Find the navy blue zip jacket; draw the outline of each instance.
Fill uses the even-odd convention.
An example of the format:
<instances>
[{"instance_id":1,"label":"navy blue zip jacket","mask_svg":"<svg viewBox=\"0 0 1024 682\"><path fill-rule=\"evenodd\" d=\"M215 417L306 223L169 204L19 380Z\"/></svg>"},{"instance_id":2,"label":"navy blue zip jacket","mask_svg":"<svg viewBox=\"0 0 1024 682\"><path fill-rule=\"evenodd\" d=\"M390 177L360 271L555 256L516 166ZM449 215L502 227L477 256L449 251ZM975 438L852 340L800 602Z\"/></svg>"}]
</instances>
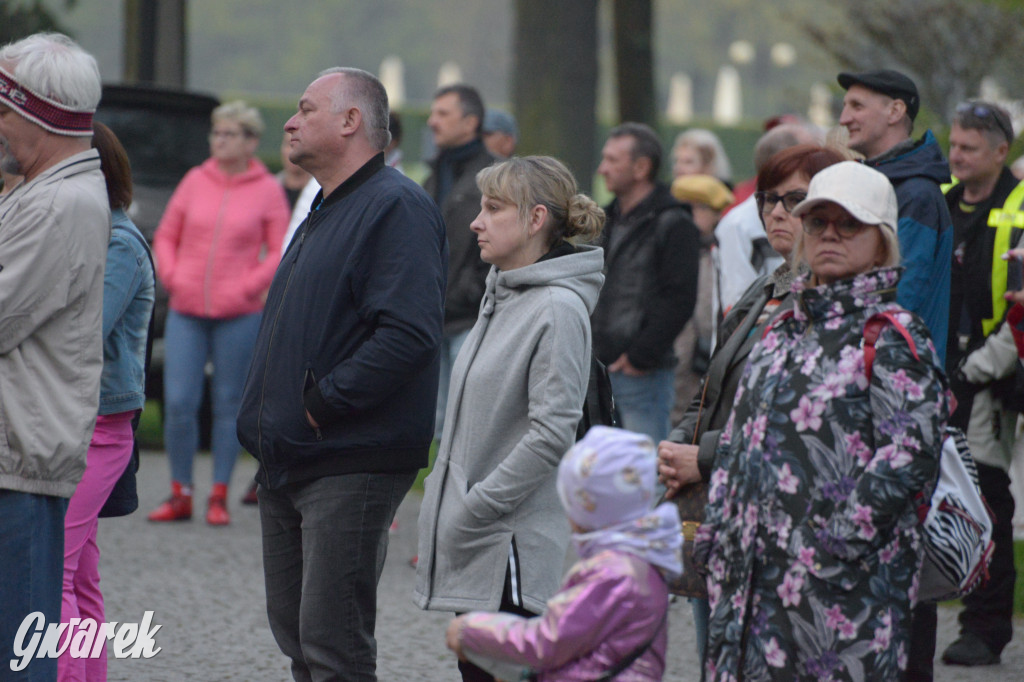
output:
<instances>
[{"instance_id":1,"label":"navy blue zip jacket","mask_svg":"<svg viewBox=\"0 0 1024 682\"><path fill-rule=\"evenodd\" d=\"M920 141L908 141L865 163L886 175L895 188L898 201L898 237L904 271L898 284L897 301L903 307L919 315L928 327L940 362L945 362L948 324L950 317L950 284L953 242L952 220L940 185L950 181L949 167L933 134L928 130Z\"/></svg>"},{"instance_id":2,"label":"navy blue zip jacket","mask_svg":"<svg viewBox=\"0 0 1024 682\"><path fill-rule=\"evenodd\" d=\"M384 164L383 153L372 159L322 201L319 194L282 260L270 288L238 416L237 427L240 443L260 461L257 481L269 489L304 480L349 473L410 471L426 466L433 432L448 255L443 221L434 202L418 185ZM311 427L306 417L307 409L320 428Z\"/></svg>"}]
</instances>

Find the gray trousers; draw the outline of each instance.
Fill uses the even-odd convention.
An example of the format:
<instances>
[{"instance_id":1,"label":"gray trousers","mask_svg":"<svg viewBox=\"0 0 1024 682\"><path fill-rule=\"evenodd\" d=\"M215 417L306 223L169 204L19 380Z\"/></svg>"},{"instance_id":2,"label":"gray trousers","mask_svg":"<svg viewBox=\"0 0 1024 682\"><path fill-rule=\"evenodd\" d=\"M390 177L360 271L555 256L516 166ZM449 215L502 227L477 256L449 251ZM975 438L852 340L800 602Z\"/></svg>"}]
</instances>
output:
<instances>
[{"instance_id":1,"label":"gray trousers","mask_svg":"<svg viewBox=\"0 0 1024 682\"><path fill-rule=\"evenodd\" d=\"M270 627L282 652L290 658L293 678L298 682L354 680L376 681L376 651L375 630L376 592L387 552L388 531L398 507L415 479L416 471L393 474L349 474L293 483L276 490L258 489L267 605Z\"/></svg>"}]
</instances>

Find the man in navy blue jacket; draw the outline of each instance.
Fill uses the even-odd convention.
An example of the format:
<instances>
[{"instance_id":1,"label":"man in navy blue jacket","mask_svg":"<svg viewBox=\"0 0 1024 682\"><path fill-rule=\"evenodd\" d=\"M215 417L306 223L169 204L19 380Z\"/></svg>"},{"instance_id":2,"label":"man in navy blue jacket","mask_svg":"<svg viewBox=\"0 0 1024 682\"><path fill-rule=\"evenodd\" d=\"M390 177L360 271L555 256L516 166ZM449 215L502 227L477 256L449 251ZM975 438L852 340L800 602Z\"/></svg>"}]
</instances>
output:
<instances>
[{"instance_id":1,"label":"man in navy blue jacket","mask_svg":"<svg viewBox=\"0 0 1024 682\"><path fill-rule=\"evenodd\" d=\"M387 95L377 78L359 69L339 68L325 70L306 90L285 130L291 134L289 159L312 174L323 189L283 257L269 293L238 418L239 440L261 463L257 474L269 621L279 646L291 659L294 679L375 680L375 636L376 589L386 553L388 528L418 469L426 466L433 430L447 266L447 247L443 221L434 202L419 186L385 164L383 151L389 142Z\"/></svg>"},{"instance_id":2,"label":"man in navy blue jacket","mask_svg":"<svg viewBox=\"0 0 1024 682\"><path fill-rule=\"evenodd\" d=\"M842 87L847 90L839 123L847 128L850 137L848 146L866 157L865 163L886 175L895 188L899 206L898 237L904 271L898 286L897 303L919 315L928 327L940 361L945 361L949 315L950 277L952 258L952 221L940 185L950 181L949 167L933 134L929 129L919 141L912 138L913 123L920 106L918 91L913 81L902 73L890 70L879 70L860 73L840 73L837 80Z\"/></svg>"}]
</instances>

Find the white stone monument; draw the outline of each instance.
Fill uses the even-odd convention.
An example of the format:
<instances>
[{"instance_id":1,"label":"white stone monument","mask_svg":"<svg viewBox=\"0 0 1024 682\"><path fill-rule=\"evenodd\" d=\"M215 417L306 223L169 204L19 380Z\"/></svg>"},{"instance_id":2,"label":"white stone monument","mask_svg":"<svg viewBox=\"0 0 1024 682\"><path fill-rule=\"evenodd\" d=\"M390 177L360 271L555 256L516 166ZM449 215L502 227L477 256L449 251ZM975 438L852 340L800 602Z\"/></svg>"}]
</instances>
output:
<instances>
[{"instance_id":1,"label":"white stone monument","mask_svg":"<svg viewBox=\"0 0 1024 682\"><path fill-rule=\"evenodd\" d=\"M693 103L692 80L686 73L678 72L670 78L668 102L666 113L666 118L670 123L678 125L685 124L691 121L693 117Z\"/></svg>"},{"instance_id":2,"label":"white stone monument","mask_svg":"<svg viewBox=\"0 0 1024 682\"><path fill-rule=\"evenodd\" d=\"M406 98L404 79L404 64L401 58L395 55L389 55L383 59L380 68L379 77L387 92L390 108L399 109L405 104Z\"/></svg>"},{"instance_id":3,"label":"white stone monument","mask_svg":"<svg viewBox=\"0 0 1024 682\"><path fill-rule=\"evenodd\" d=\"M742 98L740 77L736 68L730 65L724 65L719 70L716 83L713 106L713 118L716 124L724 126L735 125L739 123L742 117Z\"/></svg>"}]
</instances>

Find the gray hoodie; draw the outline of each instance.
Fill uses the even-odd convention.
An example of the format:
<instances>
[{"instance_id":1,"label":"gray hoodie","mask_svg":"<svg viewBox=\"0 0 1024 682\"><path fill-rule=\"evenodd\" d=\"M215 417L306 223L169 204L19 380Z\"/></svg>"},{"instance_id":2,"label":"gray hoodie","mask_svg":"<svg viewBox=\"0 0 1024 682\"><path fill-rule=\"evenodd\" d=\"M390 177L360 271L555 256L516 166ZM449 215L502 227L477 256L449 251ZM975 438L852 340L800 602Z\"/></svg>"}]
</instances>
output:
<instances>
[{"instance_id":1,"label":"gray hoodie","mask_svg":"<svg viewBox=\"0 0 1024 682\"><path fill-rule=\"evenodd\" d=\"M539 614L560 584L570 531L554 486L559 461L573 443L590 374L591 352L590 318L603 283L603 250L582 245L577 252L510 271L490 270L479 315L453 366L444 433L431 475L427 477L419 524L419 557L414 600L420 608L451 611L498 610L512 545L518 558L514 584L524 607Z\"/></svg>"}]
</instances>

